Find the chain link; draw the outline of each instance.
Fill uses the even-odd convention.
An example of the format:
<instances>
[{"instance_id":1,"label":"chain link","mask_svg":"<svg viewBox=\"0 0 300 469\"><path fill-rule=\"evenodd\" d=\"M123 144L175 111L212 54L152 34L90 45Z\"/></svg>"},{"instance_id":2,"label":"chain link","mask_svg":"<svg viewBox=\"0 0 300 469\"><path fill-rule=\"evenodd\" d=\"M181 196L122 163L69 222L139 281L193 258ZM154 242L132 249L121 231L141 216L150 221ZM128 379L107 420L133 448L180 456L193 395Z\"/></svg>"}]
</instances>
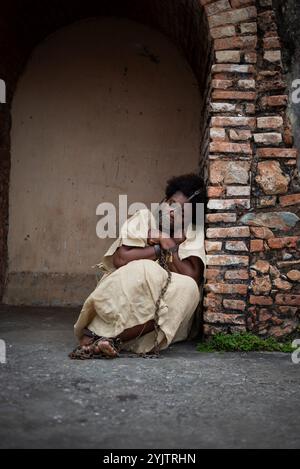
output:
<instances>
[{"instance_id":1,"label":"chain link","mask_svg":"<svg viewBox=\"0 0 300 469\"><path fill-rule=\"evenodd\" d=\"M159 264L167 273L167 279L161 290L158 298L155 303L154 320L155 342L152 352L132 353L123 350L121 355L131 358L141 357L142 358L160 358L158 338L159 330L159 312L162 300L166 292L171 281L171 272L168 265L169 258L172 254L162 249L161 248L160 256L158 260ZM97 355L94 354L92 350L86 352L80 345L69 354L69 357L73 359L84 359L97 358ZM108 340L118 353L122 350L123 341L119 338L108 338L100 337L107 340ZM135 344L142 334L145 328L146 324L145 324L139 335L134 339L132 343ZM95 335L94 340L92 338L91 343L93 343L101 338ZM105 358L104 354L100 354L98 358L103 357Z\"/></svg>"},{"instance_id":2,"label":"chain link","mask_svg":"<svg viewBox=\"0 0 300 469\"><path fill-rule=\"evenodd\" d=\"M159 313L161 302L168 288L171 281L171 272L168 265L168 261L167 256L169 255L165 250L161 249L160 256L158 260L159 264L162 268L166 270L167 274L167 279L161 290L160 294L155 304L154 319L155 343L154 342L153 352L144 353L136 353L132 354L128 351L127 353L123 351L122 354L124 354L130 358L136 358L137 356L143 358L160 358L159 349L158 337L159 331L159 327L158 323L159 317ZM135 344L142 334L144 330L145 324L143 328L138 336L134 339L133 344Z\"/></svg>"}]
</instances>

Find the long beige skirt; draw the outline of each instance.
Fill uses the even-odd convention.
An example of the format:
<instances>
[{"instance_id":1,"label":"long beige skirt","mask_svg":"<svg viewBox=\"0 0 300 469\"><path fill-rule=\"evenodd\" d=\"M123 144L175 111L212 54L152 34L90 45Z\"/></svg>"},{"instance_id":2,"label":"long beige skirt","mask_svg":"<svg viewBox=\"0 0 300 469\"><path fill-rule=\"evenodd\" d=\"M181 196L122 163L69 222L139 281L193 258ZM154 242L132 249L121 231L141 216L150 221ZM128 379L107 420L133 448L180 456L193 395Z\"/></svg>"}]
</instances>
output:
<instances>
[{"instance_id":1,"label":"long beige skirt","mask_svg":"<svg viewBox=\"0 0 300 469\"><path fill-rule=\"evenodd\" d=\"M76 335L79 339L85 326L98 335L110 337L115 337L126 329L142 324L154 318L155 304L160 294L162 286L167 281L167 272L157 263L151 260L135 260L105 276L100 281L95 289L85 301L78 319L74 327ZM187 340L193 320L193 316L200 299L199 287L192 278L182 274L172 273L172 280L160 305L158 324L159 328L158 342L162 351L172 343ZM155 342L155 331L152 331L136 339L124 342L123 349L129 351L137 353L146 353L153 349Z\"/></svg>"}]
</instances>

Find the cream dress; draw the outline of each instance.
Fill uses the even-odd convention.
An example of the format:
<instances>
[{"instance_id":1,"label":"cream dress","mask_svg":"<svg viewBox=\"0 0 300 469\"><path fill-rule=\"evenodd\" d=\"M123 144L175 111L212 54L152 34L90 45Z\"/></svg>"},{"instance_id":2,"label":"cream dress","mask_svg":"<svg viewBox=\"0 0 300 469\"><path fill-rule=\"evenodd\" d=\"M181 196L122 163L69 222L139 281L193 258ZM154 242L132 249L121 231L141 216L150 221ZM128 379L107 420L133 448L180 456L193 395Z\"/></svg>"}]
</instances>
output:
<instances>
[{"instance_id":1,"label":"cream dress","mask_svg":"<svg viewBox=\"0 0 300 469\"><path fill-rule=\"evenodd\" d=\"M150 221L155 228L155 219L149 210L143 209L138 211L125 222L120 231L120 236L111 246L105 254L102 261L98 266L104 270L104 274L98 283L95 289L84 302L81 312L74 327L77 338L81 338L83 329L87 328L100 336L115 337L126 329L145 323L154 318L155 303L160 294L161 289L167 278L167 272L155 261L145 259L132 261L118 269L113 266L112 257L116 250L122 244L133 247L147 247L147 239ZM204 280L199 286L191 277L172 272L172 278L165 295L160 304L159 317L158 323L159 327L158 342L162 351L172 343L185 340L192 337L193 332L198 331L191 331L196 309L202 296ZM186 240L179 245L178 255L181 260L190 256L196 256L201 258L204 264L204 279L206 270L206 265L204 245L204 227L200 226L195 229L189 224L186 235ZM155 330L137 338L124 343L122 349L137 353L146 353L153 349L155 342Z\"/></svg>"}]
</instances>

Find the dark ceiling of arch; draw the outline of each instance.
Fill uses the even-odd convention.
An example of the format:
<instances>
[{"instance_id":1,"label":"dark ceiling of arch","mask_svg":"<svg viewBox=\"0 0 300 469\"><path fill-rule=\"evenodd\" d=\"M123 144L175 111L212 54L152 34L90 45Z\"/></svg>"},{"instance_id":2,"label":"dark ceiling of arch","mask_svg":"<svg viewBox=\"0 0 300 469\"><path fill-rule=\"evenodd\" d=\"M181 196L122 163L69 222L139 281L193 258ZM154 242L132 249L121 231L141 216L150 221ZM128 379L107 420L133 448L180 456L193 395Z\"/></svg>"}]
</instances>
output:
<instances>
[{"instance_id":1,"label":"dark ceiling of arch","mask_svg":"<svg viewBox=\"0 0 300 469\"><path fill-rule=\"evenodd\" d=\"M210 56L211 44L205 12L201 6L199 0L45 0L12 0L1 7L0 30L2 31L0 39L0 53L2 57L2 65L0 71L3 77L9 80L13 83L17 81L18 76L27 60L32 49L48 35L59 28L85 18L104 15L109 16L125 17L143 23L160 31L169 37L177 46L189 63L198 81L199 89L204 89Z\"/></svg>"}]
</instances>

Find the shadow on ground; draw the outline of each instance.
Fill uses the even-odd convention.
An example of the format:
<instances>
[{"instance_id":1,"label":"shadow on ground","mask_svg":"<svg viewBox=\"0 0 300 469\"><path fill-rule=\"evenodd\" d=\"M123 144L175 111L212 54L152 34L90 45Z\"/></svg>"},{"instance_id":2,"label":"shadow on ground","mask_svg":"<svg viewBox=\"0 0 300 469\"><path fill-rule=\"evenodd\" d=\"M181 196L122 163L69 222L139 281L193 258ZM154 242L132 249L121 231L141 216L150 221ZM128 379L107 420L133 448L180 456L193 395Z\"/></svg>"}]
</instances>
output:
<instances>
[{"instance_id":1,"label":"shadow on ground","mask_svg":"<svg viewBox=\"0 0 300 469\"><path fill-rule=\"evenodd\" d=\"M297 448L300 443L300 366L292 363L290 355L278 353L244 353L212 354L196 352L195 342L177 343L163 352L161 359L149 359L122 357L112 360L71 361L67 355L74 345L72 327L78 311L58 308L28 308L0 306L0 338L5 340L7 347L7 363L0 366L0 448L7 448L190 448L245 448L249 447L286 448Z\"/></svg>"}]
</instances>

